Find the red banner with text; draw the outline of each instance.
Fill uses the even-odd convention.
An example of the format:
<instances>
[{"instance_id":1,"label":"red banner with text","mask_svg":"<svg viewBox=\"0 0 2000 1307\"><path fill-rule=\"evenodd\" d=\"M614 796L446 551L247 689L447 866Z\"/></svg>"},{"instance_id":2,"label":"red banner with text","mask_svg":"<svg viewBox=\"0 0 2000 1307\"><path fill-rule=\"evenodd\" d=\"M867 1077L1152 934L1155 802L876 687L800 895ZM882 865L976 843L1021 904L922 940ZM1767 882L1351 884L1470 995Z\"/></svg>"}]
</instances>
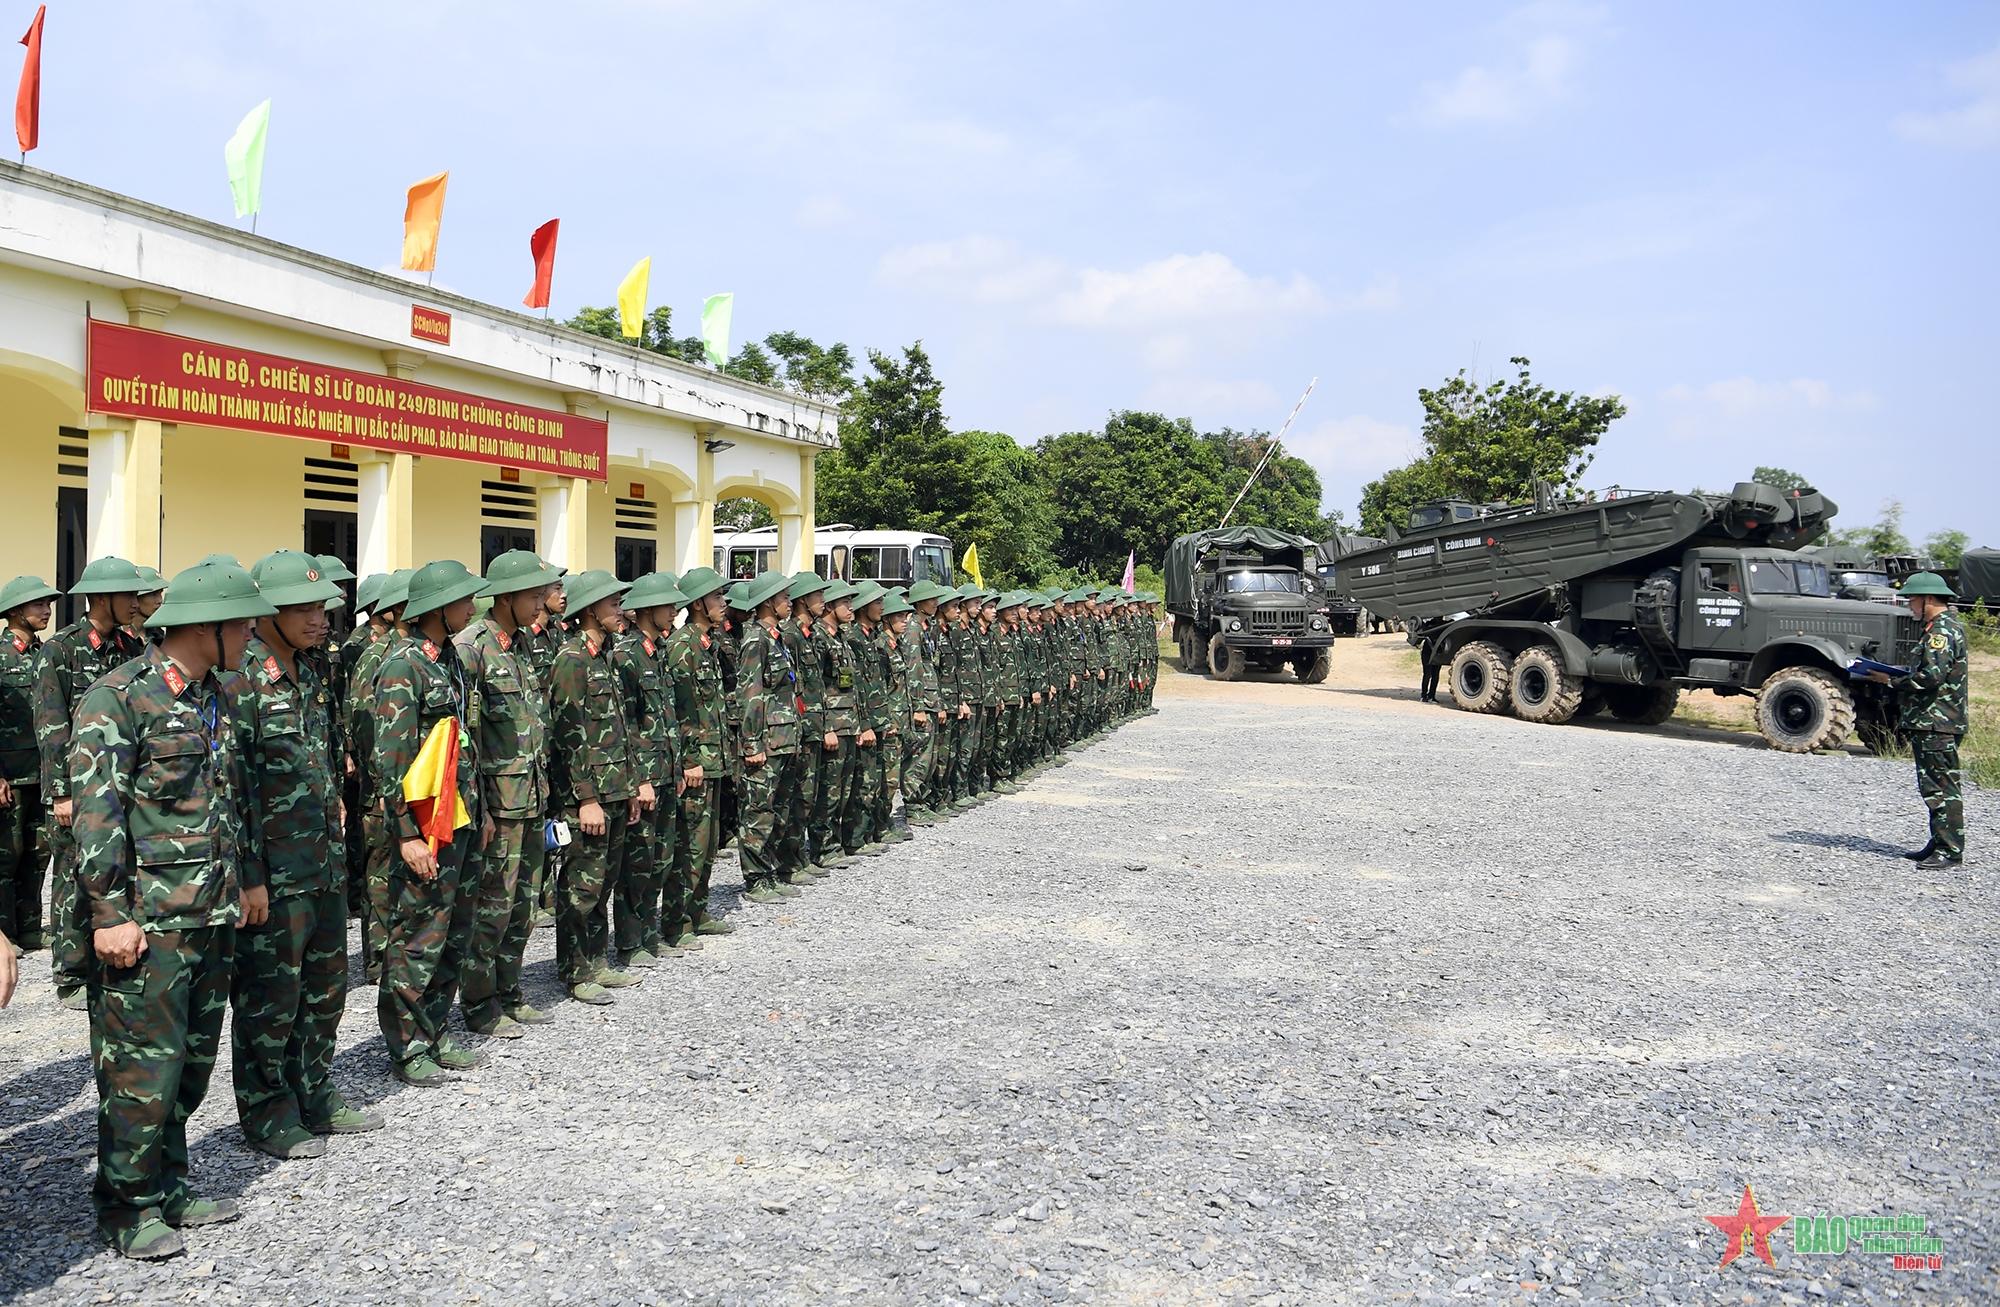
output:
<instances>
[{"instance_id":1,"label":"red banner with text","mask_svg":"<svg viewBox=\"0 0 2000 1307\"><path fill-rule=\"evenodd\" d=\"M156 331L93 320L89 323L87 408L93 412L355 445L378 450L452 458L597 480L607 478L608 428L607 421L422 385L393 378L230 347Z\"/></svg>"}]
</instances>

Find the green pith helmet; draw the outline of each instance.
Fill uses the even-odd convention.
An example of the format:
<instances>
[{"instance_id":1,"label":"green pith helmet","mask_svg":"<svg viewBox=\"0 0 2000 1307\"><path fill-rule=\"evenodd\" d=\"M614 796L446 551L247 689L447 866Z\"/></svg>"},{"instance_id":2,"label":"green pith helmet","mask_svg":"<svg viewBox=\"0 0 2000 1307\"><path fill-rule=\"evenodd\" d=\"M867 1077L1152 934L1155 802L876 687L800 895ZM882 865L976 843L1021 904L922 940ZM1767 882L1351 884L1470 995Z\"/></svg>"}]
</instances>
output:
<instances>
[{"instance_id":1,"label":"green pith helmet","mask_svg":"<svg viewBox=\"0 0 2000 1307\"><path fill-rule=\"evenodd\" d=\"M625 595L624 604L630 610L638 612L667 605L679 606L688 602L688 597L675 584L671 573L655 572L641 577L633 583Z\"/></svg>"},{"instance_id":2,"label":"green pith helmet","mask_svg":"<svg viewBox=\"0 0 2000 1307\"><path fill-rule=\"evenodd\" d=\"M135 565L126 560L111 555L92 562L86 566L69 592L73 597L103 594L137 594L146 583L145 578Z\"/></svg>"},{"instance_id":3,"label":"green pith helmet","mask_svg":"<svg viewBox=\"0 0 2000 1307\"><path fill-rule=\"evenodd\" d=\"M177 574L168 586L161 606L144 624L150 628L165 628L242 620L274 615L277 609L261 595L252 576L239 566L217 562L198 564Z\"/></svg>"},{"instance_id":4,"label":"green pith helmet","mask_svg":"<svg viewBox=\"0 0 2000 1307\"><path fill-rule=\"evenodd\" d=\"M906 598L912 605L934 599L942 599L953 591L926 578L917 582L910 588Z\"/></svg>"},{"instance_id":5,"label":"green pith helmet","mask_svg":"<svg viewBox=\"0 0 2000 1307\"><path fill-rule=\"evenodd\" d=\"M336 583L355 580L355 575L338 555L328 554L315 555L315 560L323 578Z\"/></svg>"},{"instance_id":6,"label":"green pith helmet","mask_svg":"<svg viewBox=\"0 0 2000 1307\"><path fill-rule=\"evenodd\" d=\"M786 590L790 598L797 601L814 594L823 594L828 588L828 582L812 571L803 571L793 575Z\"/></svg>"},{"instance_id":7,"label":"green pith helmet","mask_svg":"<svg viewBox=\"0 0 2000 1307\"><path fill-rule=\"evenodd\" d=\"M998 597L996 606L999 611L1003 611L1020 606L1026 602L1026 595L1018 591L1010 591Z\"/></svg>"},{"instance_id":8,"label":"green pith helmet","mask_svg":"<svg viewBox=\"0 0 2000 1307\"><path fill-rule=\"evenodd\" d=\"M204 556L196 565L211 564L225 564L236 567L242 567L241 561L233 555L221 552L215 552Z\"/></svg>"},{"instance_id":9,"label":"green pith helmet","mask_svg":"<svg viewBox=\"0 0 2000 1307\"><path fill-rule=\"evenodd\" d=\"M136 565L136 570L139 575L140 584L134 593L142 595L163 592L168 582L158 570L146 565Z\"/></svg>"},{"instance_id":10,"label":"green pith helmet","mask_svg":"<svg viewBox=\"0 0 2000 1307\"><path fill-rule=\"evenodd\" d=\"M376 596L376 610L387 611L401 609L408 601L411 580L415 573L415 569L398 569L387 576L383 581Z\"/></svg>"},{"instance_id":11,"label":"green pith helmet","mask_svg":"<svg viewBox=\"0 0 2000 1307\"><path fill-rule=\"evenodd\" d=\"M538 590L560 583L561 576L530 550L509 550L496 557L487 567L481 595L489 598L531 590Z\"/></svg>"},{"instance_id":12,"label":"green pith helmet","mask_svg":"<svg viewBox=\"0 0 2000 1307\"><path fill-rule=\"evenodd\" d=\"M729 601L731 608L746 612L754 612L757 607L784 591L790 583L790 577L775 571L768 571L730 588Z\"/></svg>"},{"instance_id":13,"label":"green pith helmet","mask_svg":"<svg viewBox=\"0 0 2000 1307\"><path fill-rule=\"evenodd\" d=\"M1958 596L1939 574L1927 571L1914 574L1907 578L1900 588L1900 593L1905 596L1929 596L1955 600Z\"/></svg>"},{"instance_id":14,"label":"green pith helmet","mask_svg":"<svg viewBox=\"0 0 2000 1307\"><path fill-rule=\"evenodd\" d=\"M476 596L484 587L484 582L457 560L435 560L416 570L407 583L408 598L404 611L404 620L413 622L422 616L437 611L458 601Z\"/></svg>"},{"instance_id":15,"label":"green pith helmet","mask_svg":"<svg viewBox=\"0 0 2000 1307\"><path fill-rule=\"evenodd\" d=\"M24 575L11 579L0 591L0 616L40 599L54 599L61 595L60 591L48 585L39 577Z\"/></svg>"},{"instance_id":16,"label":"green pith helmet","mask_svg":"<svg viewBox=\"0 0 2000 1307\"><path fill-rule=\"evenodd\" d=\"M856 592L851 599L851 606L857 611L865 608L870 604L885 597L887 593L886 588L872 580L865 580L856 587Z\"/></svg>"},{"instance_id":17,"label":"green pith helmet","mask_svg":"<svg viewBox=\"0 0 2000 1307\"><path fill-rule=\"evenodd\" d=\"M580 617L585 610L607 597L624 594L631 588L627 583L620 581L606 569L589 569L563 579L568 614Z\"/></svg>"},{"instance_id":18,"label":"green pith helmet","mask_svg":"<svg viewBox=\"0 0 2000 1307\"><path fill-rule=\"evenodd\" d=\"M845 581L836 579L831 581L822 593L823 600L830 606L835 603L845 600L851 600L857 589L854 585Z\"/></svg>"},{"instance_id":19,"label":"green pith helmet","mask_svg":"<svg viewBox=\"0 0 2000 1307\"><path fill-rule=\"evenodd\" d=\"M982 587L973 582L967 582L960 586L955 592L960 599L971 600L980 598L983 593Z\"/></svg>"},{"instance_id":20,"label":"green pith helmet","mask_svg":"<svg viewBox=\"0 0 2000 1307\"><path fill-rule=\"evenodd\" d=\"M375 608L381 588L388 579L387 574L375 573L367 576L356 584L356 610L372 613Z\"/></svg>"},{"instance_id":21,"label":"green pith helmet","mask_svg":"<svg viewBox=\"0 0 2000 1307\"><path fill-rule=\"evenodd\" d=\"M321 603L342 598L339 587L321 573L317 557L296 551L279 550L259 560L250 573L266 601L279 608L298 604Z\"/></svg>"},{"instance_id":22,"label":"green pith helmet","mask_svg":"<svg viewBox=\"0 0 2000 1307\"><path fill-rule=\"evenodd\" d=\"M688 598L691 603L724 588L729 582L712 568L698 567L682 575L677 586Z\"/></svg>"},{"instance_id":23,"label":"green pith helmet","mask_svg":"<svg viewBox=\"0 0 2000 1307\"><path fill-rule=\"evenodd\" d=\"M899 614L906 614L914 611L913 606L901 592L892 592L883 599L882 617L886 618Z\"/></svg>"}]
</instances>

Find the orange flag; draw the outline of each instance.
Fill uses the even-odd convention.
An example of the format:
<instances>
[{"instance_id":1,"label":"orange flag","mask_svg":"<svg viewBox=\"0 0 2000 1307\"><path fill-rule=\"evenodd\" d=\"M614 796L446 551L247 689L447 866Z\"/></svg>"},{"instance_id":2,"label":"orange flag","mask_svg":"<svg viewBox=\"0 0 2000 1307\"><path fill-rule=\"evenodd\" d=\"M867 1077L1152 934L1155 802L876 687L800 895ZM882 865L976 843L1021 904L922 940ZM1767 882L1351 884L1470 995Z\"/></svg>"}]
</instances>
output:
<instances>
[{"instance_id":1,"label":"orange flag","mask_svg":"<svg viewBox=\"0 0 2000 1307\"><path fill-rule=\"evenodd\" d=\"M404 270L434 271L437 245L449 172L442 172L418 182L409 188L404 222L405 228L401 265Z\"/></svg>"},{"instance_id":2,"label":"orange flag","mask_svg":"<svg viewBox=\"0 0 2000 1307\"><path fill-rule=\"evenodd\" d=\"M17 93L16 114L17 139L23 153L34 150L38 146L40 76L42 37L46 8L45 4L40 7L21 42L27 49Z\"/></svg>"}]
</instances>

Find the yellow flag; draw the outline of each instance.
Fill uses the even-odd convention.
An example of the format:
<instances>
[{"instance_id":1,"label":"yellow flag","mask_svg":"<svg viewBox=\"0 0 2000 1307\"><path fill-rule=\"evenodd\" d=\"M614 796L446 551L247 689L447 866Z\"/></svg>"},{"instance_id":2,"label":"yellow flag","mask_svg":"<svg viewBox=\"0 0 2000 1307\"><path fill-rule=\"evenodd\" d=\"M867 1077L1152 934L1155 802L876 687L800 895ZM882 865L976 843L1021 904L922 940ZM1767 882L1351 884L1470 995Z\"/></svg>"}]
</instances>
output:
<instances>
[{"instance_id":1,"label":"yellow flag","mask_svg":"<svg viewBox=\"0 0 2000 1307\"><path fill-rule=\"evenodd\" d=\"M983 589L984 584L981 572L976 544L970 544L967 549L961 561L961 565L964 571L971 576L974 583Z\"/></svg>"},{"instance_id":2,"label":"yellow flag","mask_svg":"<svg viewBox=\"0 0 2000 1307\"><path fill-rule=\"evenodd\" d=\"M643 333L650 268L650 256L638 261L619 285L617 292L617 305L622 335L628 339L639 339Z\"/></svg>"},{"instance_id":3,"label":"yellow flag","mask_svg":"<svg viewBox=\"0 0 2000 1307\"><path fill-rule=\"evenodd\" d=\"M406 202L405 229L401 265L404 270L434 271L439 232L449 173L439 173L413 184L408 190Z\"/></svg>"},{"instance_id":4,"label":"yellow flag","mask_svg":"<svg viewBox=\"0 0 2000 1307\"><path fill-rule=\"evenodd\" d=\"M403 796L433 853L442 845L452 842L452 832L470 825L471 818L457 787L460 724L455 717L442 719L432 729L402 780ZM443 801L447 792L451 798L448 804Z\"/></svg>"}]
</instances>

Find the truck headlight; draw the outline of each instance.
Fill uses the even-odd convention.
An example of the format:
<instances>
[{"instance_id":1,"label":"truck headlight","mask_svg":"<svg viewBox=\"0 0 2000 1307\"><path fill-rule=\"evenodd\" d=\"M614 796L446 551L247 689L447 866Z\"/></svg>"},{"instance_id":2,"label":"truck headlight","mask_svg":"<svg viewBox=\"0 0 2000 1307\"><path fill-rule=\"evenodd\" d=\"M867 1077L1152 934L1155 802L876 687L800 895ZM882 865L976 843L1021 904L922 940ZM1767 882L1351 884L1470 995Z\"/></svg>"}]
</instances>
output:
<instances>
[{"instance_id":1,"label":"truck headlight","mask_svg":"<svg viewBox=\"0 0 2000 1307\"><path fill-rule=\"evenodd\" d=\"M1227 625L1227 629L1231 632L1239 632L1244 628L1241 619L1237 618L1231 618Z\"/></svg>"},{"instance_id":2,"label":"truck headlight","mask_svg":"<svg viewBox=\"0 0 2000 1307\"><path fill-rule=\"evenodd\" d=\"M1314 615L1310 620L1310 626L1312 630L1319 631L1324 631L1327 627L1327 619L1321 615Z\"/></svg>"}]
</instances>

